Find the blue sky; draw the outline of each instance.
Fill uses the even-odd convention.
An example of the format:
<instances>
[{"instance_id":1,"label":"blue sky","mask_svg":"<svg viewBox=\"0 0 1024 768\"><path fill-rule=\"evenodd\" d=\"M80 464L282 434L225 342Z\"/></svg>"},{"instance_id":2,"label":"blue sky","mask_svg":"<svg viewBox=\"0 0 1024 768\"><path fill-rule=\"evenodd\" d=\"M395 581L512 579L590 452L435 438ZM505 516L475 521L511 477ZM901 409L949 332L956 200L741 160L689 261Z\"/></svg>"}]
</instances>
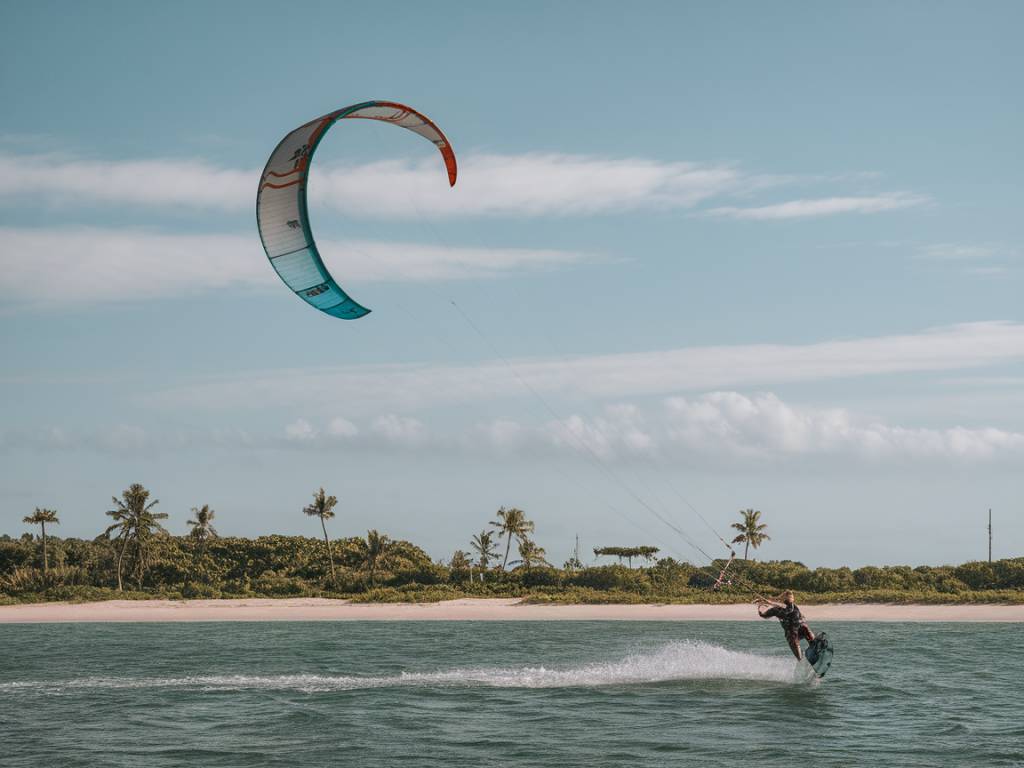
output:
<instances>
[{"instance_id":1,"label":"blue sky","mask_svg":"<svg viewBox=\"0 0 1024 768\"><path fill-rule=\"evenodd\" d=\"M0 379L0 530L16 534L35 505L59 508L63 534L90 536L102 530L110 497L134 481L150 486L180 533L192 505L212 505L222 534L310 533L301 508L320 484L342 499L334 534L353 535L373 526L446 558L506 504L525 508L552 560L564 561L578 532L584 549L616 543L653 543L676 557L701 557L659 518L669 519L710 552L716 541L691 506L722 532L740 508L760 508L773 536L760 555L820 564L939 563L983 557L985 510L995 508L997 556L1020 555L1024 544L1024 224L1022 218L1021 6L1013 3L864 3L853 6L646 3L628 13L615 3L343 3L4 4L5 46L0 55L0 342L5 363ZM427 113L446 131L460 160L459 183L449 191L437 152L410 133L354 121L334 127L319 149L309 185L313 229L337 281L374 312L358 322L336 320L312 310L278 282L261 249L252 212L260 170L279 138L304 121L367 98L399 100Z\"/></svg>"}]
</instances>

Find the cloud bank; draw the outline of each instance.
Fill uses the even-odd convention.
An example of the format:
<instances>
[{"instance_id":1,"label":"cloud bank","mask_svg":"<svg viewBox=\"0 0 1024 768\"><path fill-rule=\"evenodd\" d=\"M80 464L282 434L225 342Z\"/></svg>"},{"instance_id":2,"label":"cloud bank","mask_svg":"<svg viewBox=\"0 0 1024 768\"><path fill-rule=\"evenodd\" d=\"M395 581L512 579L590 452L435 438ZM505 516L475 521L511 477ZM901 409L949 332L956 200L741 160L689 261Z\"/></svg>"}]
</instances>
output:
<instances>
[{"instance_id":1,"label":"cloud bank","mask_svg":"<svg viewBox=\"0 0 1024 768\"><path fill-rule=\"evenodd\" d=\"M259 171L220 168L200 160L175 160L165 159L104 161L75 159L57 155L0 155L0 199L42 198L55 205L81 204L126 205L144 207L175 207L223 210L243 210L252 207L259 176Z\"/></svg>"},{"instance_id":2,"label":"cloud bank","mask_svg":"<svg viewBox=\"0 0 1024 768\"><path fill-rule=\"evenodd\" d=\"M484 362L476 365L368 365L258 372L208 380L150 395L149 402L160 405L218 408L261 408L303 401L324 409L341 402L363 410L399 409L404 410L516 397L553 396L573 401L594 399L603 400L742 387L908 373L977 369L1024 360L1024 324L1005 322L977 322L937 328L918 333L790 345L770 344L694 347L656 351L554 359L536 358Z\"/></svg>"},{"instance_id":3,"label":"cloud bank","mask_svg":"<svg viewBox=\"0 0 1024 768\"><path fill-rule=\"evenodd\" d=\"M454 432L438 431L419 418L390 412L355 420L340 416L318 421L300 417L285 425L279 434L258 435L242 432L152 434L137 426L120 425L98 433L73 433L56 427L0 436L0 446L52 451L84 450L118 455L155 456L165 451L190 450L198 446L266 450L363 450L462 454L496 458L514 456L538 462L560 457L610 463L640 463L662 466L684 461L723 464L839 459L845 461L984 462L1024 458L1024 434L992 427L912 428L888 423L841 408L810 407L786 402L773 393L746 394L734 391L717 391L693 397L671 397L646 406L629 403L610 404L593 414L572 414L563 419L534 423L498 418Z\"/></svg>"},{"instance_id":4,"label":"cloud bank","mask_svg":"<svg viewBox=\"0 0 1024 768\"><path fill-rule=\"evenodd\" d=\"M140 230L95 229L47 230L0 227L0 255L5 269L0 270L0 297L14 303L34 303L59 300L61 304L118 301L178 296L231 287L271 286L279 282L264 254L257 235L206 234L202 235L165 234ZM454 247L403 242L343 241L325 239L317 244L326 262L339 279L367 282L425 282L496 278L515 273L565 267L595 258L579 252L537 249Z\"/></svg>"},{"instance_id":5,"label":"cloud bank","mask_svg":"<svg viewBox=\"0 0 1024 768\"><path fill-rule=\"evenodd\" d=\"M414 161L391 160L339 167L315 163L310 176L309 195L310 204L357 216L403 219L497 216L516 217L584 216L644 210L692 209L714 199L735 197L816 179L747 173L731 165L550 153L500 154L469 153L460 158L459 183L450 190L434 156ZM231 212L251 210L259 178L259 170L226 169L202 160L83 160L61 156L0 154L0 202L38 198L52 205L149 207ZM850 213L878 213L922 204L926 198L906 193L885 193L868 196L831 196L749 207L720 206L706 211L709 216L755 220L790 219Z\"/></svg>"},{"instance_id":6,"label":"cloud bank","mask_svg":"<svg viewBox=\"0 0 1024 768\"><path fill-rule=\"evenodd\" d=\"M768 205L752 207L717 207L706 211L706 215L741 220L766 221L818 217L849 213L871 214L918 206L928 202L926 197L904 193L869 196L847 197L833 197L818 199L802 199Z\"/></svg>"}]
</instances>

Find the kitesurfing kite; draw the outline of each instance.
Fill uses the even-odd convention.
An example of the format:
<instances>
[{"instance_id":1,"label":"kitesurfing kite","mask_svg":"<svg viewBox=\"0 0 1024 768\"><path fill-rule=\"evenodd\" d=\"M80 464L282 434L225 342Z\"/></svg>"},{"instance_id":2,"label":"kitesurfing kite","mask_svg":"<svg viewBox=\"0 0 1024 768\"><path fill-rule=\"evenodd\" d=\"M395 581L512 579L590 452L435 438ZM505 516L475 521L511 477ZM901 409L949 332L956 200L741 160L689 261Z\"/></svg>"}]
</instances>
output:
<instances>
[{"instance_id":1,"label":"kitesurfing kite","mask_svg":"<svg viewBox=\"0 0 1024 768\"><path fill-rule=\"evenodd\" d=\"M311 121L288 133L271 154L261 177L257 198L257 221L261 239L268 258L280 278L301 298L314 307L332 316L345 319L357 319L371 311L353 300L338 284L325 267L311 233L307 208L306 191L310 165L315 150L329 128L342 119L358 118L382 121L408 129L431 141L441 151L451 187L455 185L457 173L456 158L444 134L430 119L408 106L388 101L368 101L343 108Z\"/></svg>"}]
</instances>

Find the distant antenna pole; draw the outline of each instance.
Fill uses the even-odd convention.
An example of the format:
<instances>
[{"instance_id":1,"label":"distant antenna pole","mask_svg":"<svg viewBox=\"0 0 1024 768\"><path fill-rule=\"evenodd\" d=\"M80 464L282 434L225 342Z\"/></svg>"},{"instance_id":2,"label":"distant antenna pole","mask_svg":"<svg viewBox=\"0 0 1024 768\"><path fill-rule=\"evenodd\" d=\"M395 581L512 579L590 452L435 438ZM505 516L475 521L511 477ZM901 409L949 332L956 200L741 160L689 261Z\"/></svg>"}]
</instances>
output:
<instances>
[{"instance_id":1,"label":"distant antenna pole","mask_svg":"<svg viewBox=\"0 0 1024 768\"><path fill-rule=\"evenodd\" d=\"M991 508L989 508L988 515L988 525L987 529L988 535L988 562L991 563L992 559L992 519Z\"/></svg>"}]
</instances>

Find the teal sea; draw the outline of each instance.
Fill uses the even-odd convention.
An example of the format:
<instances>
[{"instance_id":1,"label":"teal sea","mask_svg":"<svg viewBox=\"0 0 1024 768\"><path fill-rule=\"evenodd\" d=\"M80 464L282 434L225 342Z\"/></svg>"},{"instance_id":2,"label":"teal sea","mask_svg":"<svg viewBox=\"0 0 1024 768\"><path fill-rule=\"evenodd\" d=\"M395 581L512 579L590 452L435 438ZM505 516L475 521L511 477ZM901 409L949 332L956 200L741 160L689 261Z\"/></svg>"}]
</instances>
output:
<instances>
[{"instance_id":1,"label":"teal sea","mask_svg":"<svg viewBox=\"0 0 1024 768\"><path fill-rule=\"evenodd\" d=\"M823 681L809 680L789 655L777 623L708 622L293 622L281 623L0 625L0 764L8 768L88 766L360 766L590 766L1024 766L1024 630L1018 625L836 623L826 627L836 646L835 664Z\"/></svg>"}]
</instances>

